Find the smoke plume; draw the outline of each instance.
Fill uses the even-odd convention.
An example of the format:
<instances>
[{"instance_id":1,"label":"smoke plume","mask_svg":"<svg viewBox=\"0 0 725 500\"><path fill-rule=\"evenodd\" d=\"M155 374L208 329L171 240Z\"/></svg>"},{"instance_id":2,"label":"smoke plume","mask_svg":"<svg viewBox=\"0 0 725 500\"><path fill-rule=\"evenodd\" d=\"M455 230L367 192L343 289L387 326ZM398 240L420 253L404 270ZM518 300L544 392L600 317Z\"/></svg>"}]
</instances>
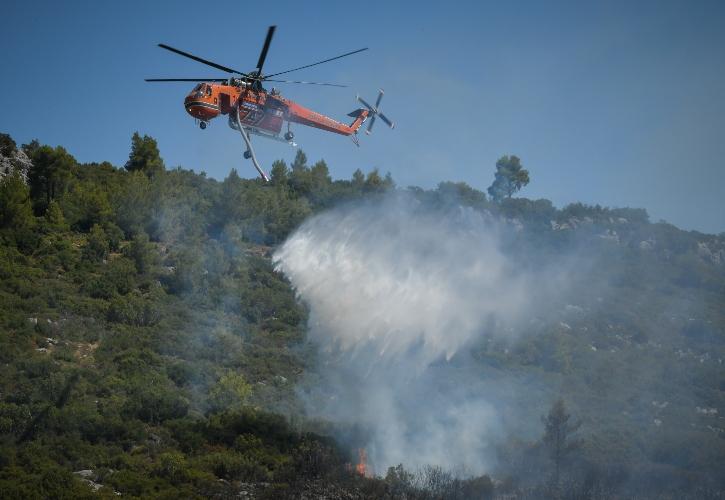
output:
<instances>
[{"instance_id":1,"label":"smoke plume","mask_svg":"<svg viewBox=\"0 0 725 500\"><path fill-rule=\"evenodd\" d=\"M410 196L398 194L336 208L307 220L274 255L275 266L287 276L310 311L309 335L320 347L320 382L306 395L309 414L364 428L368 432L367 452L378 474L398 462L410 467L432 464L463 472L480 473L490 466L491 450L503 428L496 398L468 366L467 348L484 334L502 339L510 338L529 317L536 298L532 292L551 280L521 270L501 246L508 230L488 214L458 206L431 209Z\"/></svg>"}]
</instances>

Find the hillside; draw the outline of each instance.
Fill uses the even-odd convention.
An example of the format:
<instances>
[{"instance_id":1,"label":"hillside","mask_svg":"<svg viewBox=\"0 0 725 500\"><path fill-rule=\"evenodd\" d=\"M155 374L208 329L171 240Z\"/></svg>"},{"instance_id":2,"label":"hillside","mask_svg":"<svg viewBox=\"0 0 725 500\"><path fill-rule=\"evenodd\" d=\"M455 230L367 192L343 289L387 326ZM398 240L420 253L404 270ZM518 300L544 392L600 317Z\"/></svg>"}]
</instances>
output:
<instances>
[{"instance_id":1,"label":"hillside","mask_svg":"<svg viewBox=\"0 0 725 500\"><path fill-rule=\"evenodd\" d=\"M324 160L309 166L301 151L291 166L275 161L270 184L240 178L234 170L221 182L181 168L166 170L153 138L135 135L126 168L103 164L78 164L68 151L32 143L19 150L8 136L3 137L0 207L0 495L10 498L160 497L447 498L540 497L551 469L541 419L560 396L580 423L578 447L567 457L561 495L577 499L670 495L674 498L722 498L725 456L725 237L683 231L664 222L652 223L643 209L613 209L575 204L557 210L549 201L512 198L496 203L464 183L441 183L436 189L396 188L391 177L357 171L351 180L332 180ZM401 194L433 213L469 211L502 226L502 250L521 271L545 269L552 262L566 262L567 282L554 293L541 293L532 316L505 340L486 331L451 357L433 364L431 386L444 395L463 383L471 393L489 395L506 424L489 446L490 466L457 479L436 465L411 473L403 467L379 470L377 479L354 473L359 448L368 444L365 427L312 414L309 398L332 395L333 383L325 378L325 353L308 334L309 305L298 298L288 278L273 267L272 255L302 223L335 207L377 204Z\"/></svg>"}]
</instances>

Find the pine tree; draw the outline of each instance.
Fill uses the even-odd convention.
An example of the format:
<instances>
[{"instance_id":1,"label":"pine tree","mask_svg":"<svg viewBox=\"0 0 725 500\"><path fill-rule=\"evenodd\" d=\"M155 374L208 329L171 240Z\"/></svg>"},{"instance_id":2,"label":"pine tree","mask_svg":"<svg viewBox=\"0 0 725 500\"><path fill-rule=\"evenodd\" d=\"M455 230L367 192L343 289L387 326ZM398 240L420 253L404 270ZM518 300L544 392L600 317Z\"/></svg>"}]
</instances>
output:
<instances>
[{"instance_id":1,"label":"pine tree","mask_svg":"<svg viewBox=\"0 0 725 500\"><path fill-rule=\"evenodd\" d=\"M365 182L365 176L363 172L359 169L356 169L352 176L352 183L353 187L360 189L362 188Z\"/></svg>"},{"instance_id":2,"label":"pine tree","mask_svg":"<svg viewBox=\"0 0 725 500\"><path fill-rule=\"evenodd\" d=\"M129 155L129 159L125 165L126 170L131 171L142 171L149 177L154 177L165 170L164 162L160 156L157 141L148 135L141 137L139 133L135 132L132 137L132 147Z\"/></svg>"},{"instance_id":3,"label":"pine tree","mask_svg":"<svg viewBox=\"0 0 725 500\"><path fill-rule=\"evenodd\" d=\"M306 154L299 148L296 153L295 158L291 166L291 170L294 172L298 170L306 168L307 160Z\"/></svg>"},{"instance_id":4,"label":"pine tree","mask_svg":"<svg viewBox=\"0 0 725 500\"><path fill-rule=\"evenodd\" d=\"M45 214L45 219L47 224L49 228L56 230L67 230L69 227L66 221L63 213L59 204L55 201L51 201L49 205Z\"/></svg>"},{"instance_id":5,"label":"pine tree","mask_svg":"<svg viewBox=\"0 0 725 500\"><path fill-rule=\"evenodd\" d=\"M552 405L547 416L541 418L545 426L545 433L543 439L543 443L554 466L553 486L558 493L561 469L568 456L575 450L580 447L581 442L573 437L581 425L581 421L572 421L571 416L567 411L564 400L560 398Z\"/></svg>"},{"instance_id":6,"label":"pine tree","mask_svg":"<svg viewBox=\"0 0 725 500\"><path fill-rule=\"evenodd\" d=\"M514 155L501 157L496 163L496 168L495 179L492 185L488 188L488 192L494 201L501 201L504 197L509 198L516 192L528 184L530 180L528 170L524 169L519 158Z\"/></svg>"},{"instance_id":7,"label":"pine tree","mask_svg":"<svg viewBox=\"0 0 725 500\"><path fill-rule=\"evenodd\" d=\"M29 179L30 190L36 212L40 214L44 213L51 201L61 196L67 188L76 165L75 159L63 148L59 146L54 149L49 146L39 146L33 150L31 158L33 165L29 172Z\"/></svg>"},{"instance_id":8,"label":"pine tree","mask_svg":"<svg viewBox=\"0 0 725 500\"><path fill-rule=\"evenodd\" d=\"M271 180L273 185L286 185L288 181L289 177L289 172L286 163L282 160L277 160L273 162L271 170Z\"/></svg>"}]
</instances>

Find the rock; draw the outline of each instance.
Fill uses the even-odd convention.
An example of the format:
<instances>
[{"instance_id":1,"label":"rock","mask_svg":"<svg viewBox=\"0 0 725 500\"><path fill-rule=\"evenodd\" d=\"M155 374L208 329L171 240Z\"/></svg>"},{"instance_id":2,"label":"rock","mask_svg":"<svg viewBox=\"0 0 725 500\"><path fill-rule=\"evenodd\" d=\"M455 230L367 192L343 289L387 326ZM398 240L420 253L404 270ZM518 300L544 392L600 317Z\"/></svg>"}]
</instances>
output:
<instances>
[{"instance_id":1,"label":"rock","mask_svg":"<svg viewBox=\"0 0 725 500\"><path fill-rule=\"evenodd\" d=\"M572 229L572 225L568 222L558 223L557 221L551 220L550 219L550 223L552 230L557 231L561 231L568 230ZM572 219L577 222L578 222L578 219ZM571 218L570 221L572 220Z\"/></svg>"},{"instance_id":2,"label":"rock","mask_svg":"<svg viewBox=\"0 0 725 500\"><path fill-rule=\"evenodd\" d=\"M716 265L722 265L725 261L725 249L720 249L711 247L711 245L706 242L697 242L697 253L700 258L704 260L712 263Z\"/></svg>"},{"instance_id":3,"label":"rock","mask_svg":"<svg viewBox=\"0 0 725 500\"><path fill-rule=\"evenodd\" d=\"M620 240L619 236L616 231L610 229L606 229L603 233L599 234L598 237L604 240L612 241L618 244Z\"/></svg>"},{"instance_id":4,"label":"rock","mask_svg":"<svg viewBox=\"0 0 725 500\"><path fill-rule=\"evenodd\" d=\"M20 174L21 178L27 183L28 173L33 164L23 150L18 148L12 156L8 157L0 155L0 179L6 175L9 175L16 171Z\"/></svg>"},{"instance_id":5,"label":"rock","mask_svg":"<svg viewBox=\"0 0 725 500\"><path fill-rule=\"evenodd\" d=\"M93 470L87 469L83 470L75 471L73 474L77 475L85 479L90 479L95 477L94 472Z\"/></svg>"},{"instance_id":6,"label":"rock","mask_svg":"<svg viewBox=\"0 0 725 500\"><path fill-rule=\"evenodd\" d=\"M653 238L651 238L647 240L640 241L639 246L640 250L647 251L653 250L655 246L656 242Z\"/></svg>"}]
</instances>

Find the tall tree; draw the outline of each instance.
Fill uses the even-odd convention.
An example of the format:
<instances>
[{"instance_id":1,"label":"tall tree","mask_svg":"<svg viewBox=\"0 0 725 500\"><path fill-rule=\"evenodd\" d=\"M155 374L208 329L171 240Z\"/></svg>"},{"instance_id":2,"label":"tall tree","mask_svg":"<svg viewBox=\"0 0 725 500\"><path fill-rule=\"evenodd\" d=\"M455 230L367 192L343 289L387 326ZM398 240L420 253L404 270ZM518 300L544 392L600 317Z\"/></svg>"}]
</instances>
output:
<instances>
[{"instance_id":1,"label":"tall tree","mask_svg":"<svg viewBox=\"0 0 725 500\"><path fill-rule=\"evenodd\" d=\"M359 169L356 169L352 176L352 178L351 182L353 186L359 190L364 186L365 180L365 176L363 172L358 168Z\"/></svg>"},{"instance_id":2,"label":"tall tree","mask_svg":"<svg viewBox=\"0 0 725 500\"><path fill-rule=\"evenodd\" d=\"M14 230L28 227L33 225L35 220L33 214L30 201L29 190L18 173L15 172L0 179L0 229L9 229Z\"/></svg>"},{"instance_id":3,"label":"tall tree","mask_svg":"<svg viewBox=\"0 0 725 500\"><path fill-rule=\"evenodd\" d=\"M307 158L305 153L300 149L298 149L294 159L291 166L291 170L293 171L305 168L307 163Z\"/></svg>"},{"instance_id":4,"label":"tall tree","mask_svg":"<svg viewBox=\"0 0 725 500\"><path fill-rule=\"evenodd\" d=\"M500 158L496 163L496 168L495 179L492 185L488 188L488 192L494 201L500 201L505 197L509 198L516 192L528 184L530 180L528 170L524 169L519 158L514 155L509 156L507 155Z\"/></svg>"},{"instance_id":5,"label":"tall tree","mask_svg":"<svg viewBox=\"0 0 725 500\"><path fill-rule=\"evenodd\" d=\"M132 147L129 155L129 159L125 165L126 170L131 171L143 171L148 177L152 177L165 170L164 163L160 155L156 140L147 135L142 136L136 131L132 137Z\"/></svg>"},{"instance_id":6,"label":"tall tree","mask_svg":"<svg viewBox=\"0 0 725 500\"><path fill-rule=\"evenodd\" d=\"M286 163L282 160L277 160L273 162L271 170L271 179L273 185L286 185L288 181L289 173Z\"/></svg>"},{"instance_id":7,"label":"tall tree","mask_svg":"<svg viewBox=\"0 0 725 500\"><path fill-rule=\"evenodd\" d=\"M32 167L29 172L29 180L31 196L37 212L44 213L50 202L64 193L71 179L73 170L76 166L76 161L65 149L59 146L54 149L49 146L40 146L31 150Z\"/></svg>"},{"instance_id":8,"label":"tall tree","mask_svg":"<svg viewBox=\"0 0 725 500\"><path fill-rule=\"evenodd\" d=\"M581 426L581 421L573 421L570 414L567 411L564 400L560 398L554 402L547 415L541 418L545 426L545 433L543 439L543 443L554 466L553 486L558 493L560 475L563 464L569 455L575 450L580 447L581 442L573 436Z\"/></svg>"},{"instance_id":9,"label":"tall tree","mask_svg":"<svg viewBox=\"0 0 725 500\"><path fill-rule=\"evenodd\" d=\"M34 139L26 144L22 144L21 149L25 152L28 157L32 159L33 154L38 150L41 146L38 139Z\"/></svg>"},{"instance_id":10,"label":"tall tree","mask_svg":"<svg viewBox=\"0 0 725 500\"><path fill-rule=\"evenodd\" d=\"M4 156L9 157L13 155L17 151L17 146L15 142L9 134L4 133L0 133L0 154Z\"/></svg>"}]
</instances>

